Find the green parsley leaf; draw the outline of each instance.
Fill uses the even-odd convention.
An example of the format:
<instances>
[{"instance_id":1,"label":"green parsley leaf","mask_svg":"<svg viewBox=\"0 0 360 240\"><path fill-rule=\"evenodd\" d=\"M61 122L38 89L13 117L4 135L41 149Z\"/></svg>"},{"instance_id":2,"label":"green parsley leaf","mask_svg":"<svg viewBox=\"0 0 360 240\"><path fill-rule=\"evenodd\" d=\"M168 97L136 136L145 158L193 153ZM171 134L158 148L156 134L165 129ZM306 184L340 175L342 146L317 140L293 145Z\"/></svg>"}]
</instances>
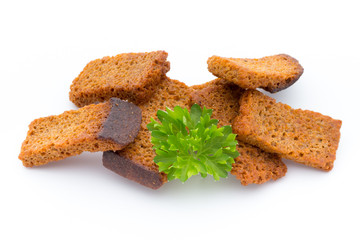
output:
<instances>
[{"instance_id":1,"label":"green parsley leaf","mask_svg":"<svg viewBox=\"0 0 360 240\"><path fill-rule=\"evenodd\" d=\"M237 142L230 126L217 127L218 120L211 118L212 110L205 107L203 109L198 105L194 103L189 113L188 109L177 106L172 110L166 107L166 111L158 110L157 115L160 123L152 119L147 127L151 132L151 141L157 154L153 161L158 165L160 171L166 173L169 181L177 178L184 182L192 176L200 173L203 178L209 174L213 176L215 180L226 177L231 169L235 159L239 154L236 148Z\"/></svg>"}]
</instances>

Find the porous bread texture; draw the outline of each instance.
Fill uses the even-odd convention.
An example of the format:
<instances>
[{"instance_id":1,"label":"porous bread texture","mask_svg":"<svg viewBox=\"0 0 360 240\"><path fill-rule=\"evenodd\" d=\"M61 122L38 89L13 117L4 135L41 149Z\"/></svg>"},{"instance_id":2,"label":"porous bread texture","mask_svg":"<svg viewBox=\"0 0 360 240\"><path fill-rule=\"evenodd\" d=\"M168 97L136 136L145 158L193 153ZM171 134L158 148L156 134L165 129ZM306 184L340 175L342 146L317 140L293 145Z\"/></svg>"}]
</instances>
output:
<instances>
[{"instance_id":1,"label":"porous bread texture","mask_svg":"<svg viewBox=\"0 0 360 240\"><path fill-rule=\"evenodd\" d=\"M235 157L235 162L232 166L231 174L241 181L241 184L245 186L251 184L261 184L269 181L270 180L276 180L286 175L287 170L287 166L283 162L278 154L274 154L266 152L257 147L251 145L241 141L238 141L237 149L240 155L236 159Z\"/></svg>"},{"instance_id":2,"label":"porous bread texture","mask_svg":"<svg viewBox=\"0 0 360 240\"><path fill-rule=\"evenodd\" d=\"M111 98L115 97L133 102L137 104L148 100L156 88L170 68L170 63L166 60L168 54L164 51L153 51L155 52L135 53L126 53L117 55L113 57L105 57L101 59L97 59L88 63L78 77L74 79L70 89L69 97L72 102L79 107L98 102L102 102Z\"/></svg>"},{"instance_id":3,"label":"porous bread texture","mask_svg":"<svg viewBox=\"0 0 360 240\"><path fill-rule=\"evenodd\" d=\"M190 86L193 90L191 96L191 100L192 104L196 103L202 107L206 107L213 110L212 118L219 120L219 126L231 125L234 118L238 115L239 103L239 99L245 90L230 82L219 78L209 82L199 85Z\"/></svg>"},{"instance_id":4,"label":"porous bread texture","mask_svg":"<svg viewBox=\"0 0 360 240\"><path fill-rule=\"evenodd\" d=\"M299 79L303 72L303 69L297 60L286 54L280 54L278 55L269 56L257 59L239 58L226 58L217 56L213 56L208 59L208 70L216 76L225 79L234 83L245 89L251 89L262 88L272 93L282 90L292 85Z\"/></svg>"},{"instance_id":5,"label":"porous bread texture","mask_svg":"<svg viewBox=\"0 0 360 240\"><path fill-rule=\"evenodd\" d=\"M129 160L135 164L140 166L153 173L159 174L163 183L167 182L167 178L165 173L159 172L158 167L153 160L156 155L151 142L151 133L146 126L151 120L151 118L158 119L156 115L158 110L166 110L166 107L172 109L176 106L189 109L190 105L190 97L191 89L183 83L173 79L166 78L158 87L157 91L153 93L153 94L149 101L140 105L139 106L142 111L142 120L139 133L134 142L130 144L122 150L117 152L120 156ZM131 179L144 185L155 189L161 186L152 186L151 183L147 183L145 179Z\"/></svg>"},{"instance_id":6,"label":"porous bread texture","mask_svg":"<svg viewBox=\"0 0 360 240\"><path fill-rule=\"evenodd\" d=\"M258 148L238 140L237 150L241 154L235 160L231 172L236 178L240 180L242 185L255 184L261 184L271 180L275 180L285 175L287 171L287 167L281 160L280 155L268 153ZM231 125L234 119L238 114L239 106L239 99L245 90L232 83L222 79L216 79L201 85L192 86L193 90L191 97L192 104L196 103L203 107L205 106L213 110L212 118L218 119L219 121L218 126Z\"/></svg>"},{"instance_id":7,"label":"porous bread texture","mask_svg":"<svg viewBox=\"0 0 360 240\"><path fill-rule=\"evenodd\" d=\"M342 122L323 115L319 113L307 110L293 109L288 105L278 102L274 99L256 90L247 90L240 99L240 106L239 115L234 119L233 130L241 140L245 141L257 146L263 150L279 154L281 157L295 161L309 166L327 171L331 170L335 159L340 137L340 129Z\"/></svg>"},{"instance_id":8,"label":"porous bread texture","mask_svg":"<svg viewBox=\"0 0 360 240\"><path fill-rule=\"evenodd\" d=\"M43 165L49 162L60 160L72 156L77 155L85 151L94 152L112 150L119 150L123 148L135 138L141 121L141 111L133 103L123 102L124 105L131 105L130 110L133 112L125 112L122 114L128 114L128 117L133 119L132 123L137 122L138 126L130 127L135 129L126 130L108 134L109 130L116 129L116 120L111 122L107 121L114 112L119 110L118 108L120 99L110 99L110 101L98 104L92 104L76 110L65 111L63 114L35 119L29 126L27 136L22 145L19 159L22 160L24 166L29 167ZM120 136L121 139L115 137L123 132L125 136ZM134 108L139 110L134 114Z\"/></svg>"}]
</instances>

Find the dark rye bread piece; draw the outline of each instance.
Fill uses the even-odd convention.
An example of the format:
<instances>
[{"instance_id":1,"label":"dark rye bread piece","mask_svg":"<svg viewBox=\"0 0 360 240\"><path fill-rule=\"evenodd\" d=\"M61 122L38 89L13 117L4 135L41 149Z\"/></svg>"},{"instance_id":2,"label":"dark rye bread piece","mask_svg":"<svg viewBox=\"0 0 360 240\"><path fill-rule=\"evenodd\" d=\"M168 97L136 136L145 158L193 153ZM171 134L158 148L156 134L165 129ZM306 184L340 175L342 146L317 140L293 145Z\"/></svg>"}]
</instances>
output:
<instances>
[{"instance_id":1,"label":"dark rye bread piece","mask_svg":"<svg viewBox=\"0 0 360 240\"><path fill-rule=\"evenodd\" d=\"M303 69L297 60L286 54L281 54L277 55L269 56L257 59L237 58L226 58L217 56L213 56L208 59L208 70L216 76L225 79L234 83L245 89L251 89L262 88L269 92L274 93L284 89L292 85L299 79L303 72Z\"/></svg>"},{"instance_id":2,"label":"dark rye bread piece","mask_svg":"<svg viewBox=\"0 0 360 240\"><path fill-rule=\"evenodd\" d=\"M35 120L30 124L26 139L23 143L19 157L23 162L24 166L29 167L42 165L52 161L56 161L71 156L78 155L84 151L97 152L97 151L118 150L123 148L130 143L133 142L139 131L141 120L141 109L132 103L115 98L111 98L109 101L102 103L89 105L79 109L67 111L59 115L40 118Z\"/></svg>"},{"instance_id":3,"label":"dark rye bread piece","mask_svg":"<svg viewBox=\"0 0 360 240\"><path fill-rule=\"evenodd\" d=\"M275 180L285 175L287 171L287 167L281 160L280 155L268 153L256 147L250 145L239 140L237 149L241 155L235 159L235 162L232 167L231 173L238 179L240 180L242 185L254 184L260 184L268 181L272 179ZM201 85L191 86L194 90L191 95L191 99L192 103L196 103L203 107L204 106L213 109L213 113L212 117L219 120L219 126L232 125L233 119L238 115L239 105L239 98L245 91L236 85L223 79L216 79Z\"/></svg>"},{"instance_id":4,"label":"dark rye bread piece","mask_svg":"<svg viewBox=\"0 0 360 240\"><path fill-rule=\"evenodd\" d=\"M89 62L80 74L73 82L70 88L69 98L73 103L79 107L98 102L102 102L112 97L116 97L124 100L128 100L137 104L148 100L165 74L170 68L170 63L166 60L168 54L164 51L154 51L156 52L136 53L126 53L117 55L113 57L106 57Z\"/></svg>"},{"instance_id":5,"label":"dark rye bread piece","mask_svg":"<svg viewBox=\"0 0 360 240\"><path fill-rule=\"evenodd\" d=\"M249 90L241 96L239 115L235 119L233 125L233 130L241 140L248 142L270 152L280 154L280 156L306 165L327 171L331 170L335 159L340 137L340 129L342 122L312 111L297 109L293 109L288 105L278 102L274 99L265 95L257 90Z\"/></svg>"},{"instance_id":6,"label":"dark rye bread piece","mask_svg":"<svg viewBox=\"0 0 360 240\"><path fill-rule=\"evenodd\" d=\"M158 87L157 91L151 97L148 102L139 105L142 111L142 120L139 133L134 142L130 144L122 150L115 153L111 152L105 152L103 156L103 165L107 168L117 173L122 176L151 188L156 189L162 186L167 180L166 174L158 172L158 166L154 163L153 159L156 155L151 142L151 133L146 126L150 122L151 118L157 119L156 114L159 109L164 110L168 107L172 109L177 105L183 108L190 108L190 97L191 89L183 83L176 80L172 80L167 77Z\"/></svg>"}]
</instances>

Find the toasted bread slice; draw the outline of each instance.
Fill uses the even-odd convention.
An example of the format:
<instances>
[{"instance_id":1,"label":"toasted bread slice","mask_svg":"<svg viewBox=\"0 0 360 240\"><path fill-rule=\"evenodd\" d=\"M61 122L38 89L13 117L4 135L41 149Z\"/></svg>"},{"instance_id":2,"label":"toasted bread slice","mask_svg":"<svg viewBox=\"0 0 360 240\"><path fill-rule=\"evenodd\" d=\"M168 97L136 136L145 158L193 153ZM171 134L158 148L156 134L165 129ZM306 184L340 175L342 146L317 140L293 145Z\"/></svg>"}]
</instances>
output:
<instances>
[{"instance_id":1,"label":"toasted bread slice","mask_svg":"<svg viewBox=\"0 0 360 240\"><path fill-rule=\"evenodd\" d=\"M120 150L133 141L139 132L141 120L141 109L132 103L123 101L112 97L109 101L95 105L94 104L75 110L67 111L59 115L40 118L33 121L29 126L29 130L26 138L22 145L21 152L19 157L23 162L24 166L29 167L42 165L52 161L56 161L71 156L77 155L84 151L97 152L97 151Z\"/></svg>"},{"instance_id":2,"label":"toasted bread slice","mask_svg":"<svg viewBox=\"0 0 360 240\"><path fill-rule=\"evenodd\" d=\"M231 174L235 175L241 182L242 185L254 184L260 184L268 181L272 179L275 180L285 175L287 171L287 167L281 160L280 155L268 153L256 147L250 145L239 140L237 149L241 155L235 159L235 162L231 171ZM239 98L245 91L233 83L227 81L222 79L216 79L201 85L191 86L194 90L191 95L192 99L192 103L196 103L203 107L204 105L208 108L213 109L213 113L212 117L219 120L218 126L231 125L234 119L238 114L239 106Z\"/></svg>"},{"instance_id":3,"label":"toasted bread slice","mask_svg":"<svg viewBox=\"0 0 360 240\"><path fill-rule=\"evenodd\" d=\"M120 54L113 57L106 57L89 62L81 73L73 82L70 88L69 98L76 106L81 107L92 103L101 102L112 97L116 97L124 100L128 100L137 104L148 100L156 88L170 68L170 64L166 60L168 54L164 51L154 51L156 52L138 53L130 53Z\"/></svg>"},{"instance_id":4,"label":"toasted bread slice","mask_svg":"<svg viewBox=\"0 0 360 240\"><path fill-rule=\"evenodd\" d=\"M240 96L246 91L233 83L219 78L203 84L191 86L193 90L191 94L191 104L197 103L202 107L206 107L213 110L212 118L219 120L219 126L231 125L234 118L238 115L239 106L239 102Z\"/></svg>"},{"instance_id":5,"label":"toasted bread slice","mask_svg":"<svg viewBox=\"0 0 360 240\"><path fill-rule=\"evenodd\" d=\"M245 186L251 184L262 184L271 180L276 180L286 175L287 170L287 166L283 162L278 154L274 154L264 151L259 148L238 140L237 150L240 154L240 157L235 158L235 162L232 166L231 174L241 181L241 184Z\"/></svg>"},{"instance_id":6,"label":"toasted bread slice","mask_svg":"<svg viewBox=\"0 0 360 240\"><path fill-rule=\"evenodd\" d=\"M257 59L237 58L226 58L217 56L213 56L208 59L208 70L216 76L232 82L245 89L251 89L262 88L273 93L284 89L292 85L299 79L303 72L303 69L297 60L286 54L278 54L280 55L269 56Z\"/></svg>"},{"instance_id":7,"label":"toasted bread slice","mask_svg":"<svg viewBox=\"0 0 360 240\"><path fill-rule=\"evenodd\" d=\"M241 140L248 142L259 147L266 151L276 153L285 158L313 167L327 171L331 170L335 159L340 137L340 129L342 122L312 111L297 109L293 109L288 105L278 102L274 99L265 95L257 90L249 90L241 96L240 105L239 116L235 118L233 125L233 130Z\"/></svg>"},{"instance_id":8,"label":"toasted bread slice","mask_svg":"<svg viewBox=\"0 0 360 240\"><path fill-rule=\"evenodd\" d=\"M152 118L157 119L156 115L158 110L166 110L166 107L172 109L176 106L190 108L190 97L191 89L183 83L176 80L166 78L158 87L157 91L151 97L148 102L139 105L142 111L142 116L143 116L139 133L134 142L128 145L127 147L120 151L115 152L105 152L103 156L103 165L107 168L117 173L122 176L151 188L156 189L162 186L167 180L166 174L158 172L158 167L153 160L156 155L151 142L151 133L146 127Z\"/></svg>"}]
</instances>

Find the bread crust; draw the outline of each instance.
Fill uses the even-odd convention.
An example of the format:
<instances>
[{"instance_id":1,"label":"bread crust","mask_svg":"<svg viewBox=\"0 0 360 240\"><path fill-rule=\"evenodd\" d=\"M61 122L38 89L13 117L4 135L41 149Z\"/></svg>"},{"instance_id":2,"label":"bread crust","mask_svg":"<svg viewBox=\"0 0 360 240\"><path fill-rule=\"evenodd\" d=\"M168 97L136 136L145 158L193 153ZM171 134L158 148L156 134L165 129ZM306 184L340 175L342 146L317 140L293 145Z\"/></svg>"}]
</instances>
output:
<instances>
[{"instance_id":1,"label":"bread crust","mask_svg":"<svg viewBox=\"0 0 360 240\"><path fill-rule=\"evenodd\" d=\"M266 151L276 153L283 157L309 166L327 171L330 171L333 167L340 138L340 130L342 122L313 111L297 109L293 109L288 105L278 102L274 99L256 90L247 90L240 99L240 107L239 114L234 121L233 129L240 139L257 146Z\"/></svg>"},{"instance_id":2,"label":"bread crust","mask_svg":"<svg viewBox=\"0 0 360 240\"><path fill-rule=\"evenodd\" d=\"M119 99L113 98L106 102L98 104L94 104L75 110L66 111L62 114L36 119L29 126L29 130L27 136L22 145L19 159L22 160L24 166L29 167L43 165L53 161L57 161L72 156L77 155L85 151L94 152L112 150L120 150L133 141L139 132L141 119L141 109L132 103L123 101ZM122 116L120 119L117 117Z\"/></svg>"},{"instance_id":3,"label":"bread crust","mask_svg":"<svg viewBox=\"0 0 360 240\"><path fill-rule=\"evenodd\" d=\"M139 133L134 142L130 144L122 150L115 152L119 157L114 157L109 154L103 154L103 162L108 169L145 186L155 189L161 186L163 183L167 182L166 174L159 172L158 167L153 160L156 155L151 142L151 133L146 127L152 118L157 119L156 114L158 110L166 110L166 107L172 109L176 106L190 109L190 99L191 89L183 83L173 79L166 78L158 86L157 90L147 102L139 105L139 107L142 111L142 120ZM156 180L153 179L161 179L162 184L161 184ZM109 157L113 158L110 160L106 159ZM155 180L156 184L153 183Z\"/></svg>"},{"instance_id":4,"label":"bread crust","mask_svg":"<svg viewBox=\"0 0 360 240\"><path fill-rule=\"evenodd\" d=\"M217 56L213 56L208 59L208 70L216 76L225 79L234 83L245 89L251 89L262 88L267 91L274 93L287 88L295 83L301 76L304 70L296 59L286 54L279 54L277 55L269 56L258 59L238 58L226 58Z\"/></svg>"},{"instance_id":5,"label":"bread crust","mask_svg":"<svg viewBox=\"0 0 360 240\"><path fill-rule=\"evenodd\" d=\"M266 152L259 148L238 140L237 149L241 156L235 158L235 162L232 167L231 174L241 181L241 184L245 186L249 184L261 184L271 180L276 180L285 175L287 171L287 167L281 160L279 155ZM239 106L239 99L245 91L245 90L233 83L222 79L216 79L201 85L192 86L193 90L191 97L192 104L196 103L203 107L205 106L208 108L213 109L213 113L212 117L219 120L218 126L231 125L234 119L238 114Z\"/></svg>"},{"instance_id":6,"label":"bread crust","mask_svg":"<svg viewBox=\"0 0 360 240\"><path fill-rule=\"evenodd\" d=\"M160 173L155 171L151 171L142 165L122 156L115 152L111 151L107 151L103 153L103 165L110 170L122 176L145 186L153 189L157 189L161 187L166 180L166 176L164 179L164 175Z\"/></svg>"},{"instance_id":7,"label":"bread crust","mask_svg":"<svg viewBox=\"0 0 360 240\"><path fill-rule=\"evenodd\" d=\"M139 104L148 100L170 68L170 63L166 61L168 54L164 51L154 51L156 52L134 53L126 53L117 55L113 57L106 57L94 60L88 63L78 77L74 79L70 88L69 98L76 106L81 107L90 104L104 101L114 97L130 101L136 104Z\"/></svg>"}]
</instances>

